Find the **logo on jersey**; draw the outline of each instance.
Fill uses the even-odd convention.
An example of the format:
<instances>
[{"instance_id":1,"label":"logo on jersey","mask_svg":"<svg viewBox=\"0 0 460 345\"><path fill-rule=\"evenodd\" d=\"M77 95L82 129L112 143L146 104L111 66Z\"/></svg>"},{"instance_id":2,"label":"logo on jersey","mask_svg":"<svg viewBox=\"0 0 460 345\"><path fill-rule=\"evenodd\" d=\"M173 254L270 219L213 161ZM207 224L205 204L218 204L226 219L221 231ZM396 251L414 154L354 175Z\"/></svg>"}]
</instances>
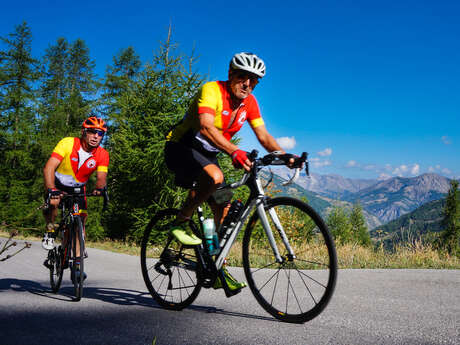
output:
<instances>
[{"instance_id":1,"label":"logo on jersey","mask_svg":"<svg viewBox=\"0 0 460 345\"><path fill-rule=\"evenodd\" d=\"M86 164L87 168L92 169L96 166L96 161L94 159L90 159Z\"/></svg>"},{"instance_id":2,"label":"logo on jersey","mask_svg":"<svg viewBox=\"0 0 460 345\"><path fill-rule=\"evenodd\" d=\"M246 110L242 111L242 112L238 120L238 122L242 125L243 125L247 115Z\"/></svg>"},{"instance_id":3,"label":"logo on jersey","mask_svg":"<svg viewBox=\"0 0 460 345\"><path fill-rule=\"evenodd\" d=\"M75 162L78 162L78 159L74 157L72 157L71 160Z\"/></svg>"},{"instance_id":4,"label":"logo on jersey","mask_svg":"<svg viewBox=\"0 0 460 345\"><path fill-rule=\"evenodd\" d=\"M221 112L223 113L221 114L225 115L229 115L229 112L225 110Z\"/></svg>"}]
</instances>

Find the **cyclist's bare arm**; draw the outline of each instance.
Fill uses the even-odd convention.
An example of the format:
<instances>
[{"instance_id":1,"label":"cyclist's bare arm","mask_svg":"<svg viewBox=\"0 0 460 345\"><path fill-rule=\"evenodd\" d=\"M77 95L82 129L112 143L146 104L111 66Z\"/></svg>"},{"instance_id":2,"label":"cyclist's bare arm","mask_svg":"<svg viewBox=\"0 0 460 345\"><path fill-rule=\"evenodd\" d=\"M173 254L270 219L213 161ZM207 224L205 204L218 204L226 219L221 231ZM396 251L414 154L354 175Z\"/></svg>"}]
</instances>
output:
<instances>
[{"instance_id":1,"label":"cyclist's bare arm","mask_svg":"<svg viewBox=\"0 0 460 345\"><path fill-rule=\"evenodd\" d=\"M257 127L253 128L253 130L258 140L263 147L269 152L277 151L281 151L281 153L285 153L273 137L267 130L265 125L262 125Z\"/></svg>"},{"instance_id":2,"label":"cyclist's bare arm","mask_svg":"<svg viewBox=\"0 0 460 345\"><path fill-rule=\"evenodd\" d=\"M281 154L285 154L285 152L279 145L276 141L271 134L269 134L264 124L255 128L253 128L253 130L257 138L260 143L268 152L272 152L277 151L281 153ZM293 165L295 161L292 157L287 165L288 167L293 168Z\"/></svg>"},{"instance_id":3,"label":"cyclist's bare arm","mask_svg":"<svg viewBox=\"0 0 460 345\"><path fill-rule=\"evenodd\" d=\"M61 161L54 157L50 157L45 166L43 170L44 177L45 187L51 189L55 188L55 172L59 165L60 165Z\"/></svg>"},{"instance_id":4,"label":"cyclist's bare arm","mask_svg":"<svg viewBox=\"0 0 460 345\"><path fill-rule=\"evenodd\" d=\"M104 189L102 188L106 187L107 182L107 172L99 171L97 171L96 174L96 181L95 190L91 193L94 195L101 195L100 189Z\"/></svg>"}]
</instances>

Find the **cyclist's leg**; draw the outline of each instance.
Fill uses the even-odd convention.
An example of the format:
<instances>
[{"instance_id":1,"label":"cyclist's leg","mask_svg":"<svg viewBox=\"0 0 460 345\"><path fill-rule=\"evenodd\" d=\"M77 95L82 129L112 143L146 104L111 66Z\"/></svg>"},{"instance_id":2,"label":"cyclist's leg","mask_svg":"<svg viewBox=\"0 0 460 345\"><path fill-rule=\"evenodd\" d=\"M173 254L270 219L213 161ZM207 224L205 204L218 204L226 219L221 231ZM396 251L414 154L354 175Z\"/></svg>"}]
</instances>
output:
<instances>
[{"instance_id":1,"label":"cyclist's leg","mask_svg":"<svg viewBox=\"0 0 460 345\"><path fill-rule=\"evenodd\" d=\"M200 151L187 145L181 143L167 142L165 149L165 162L167 166L175 175L175 184L180 187L191 189L197 185L194 191L190 193L180 212L179 218L189 218L200 204L209 199L212 194L223 181L223 174L218 164L217 157L217 152L215 153Z\"/></svg>"},{"instance_id":2,"label":"cyclist's leg","mask_svg":"<svg viewBox=\"0 0 460 345\"><path fill-rule=\"evenodd\" d=\"M198 177L198 185L195 191L186 201L180 211L181 215L185 217L190 217L197 208L201 204L209 199L223 181L223 174L219 166L215 164L209 164L203 167L202 171Z\"/></svg>"},{"instance_id":3,"label":"cyclist's leg","mask_svg":"<svg viewBox=\"0 0 460 345\"><path fill-rule=\"evenodd\" d=\"M43 214L46 222L46 227L44 235L42 241L42 247L47 250L50 250L54 248L55 228L56 230L55 224L55 220L57 216L58 212L58 206L61 198L53 198L49 200L49 204L47 209L43 210ZM44 198L46 203L47 199L47 193L45 193Z\"/></svg>"},{"instance_id":4,"label":"cyclist's leg","mask_svg":"<svg viewBox=\"0 0 460 345\"><path fill-rule=\"evenodd\" d=\"M213 195L211 196L207 201L214 215L214 220L216 224L216 229L220 225L227 214L231 205L230 200L223 201L222 203L218 203L215 199ZM227 285L231 291L235 294L243 288L247 286L245 282L238 282L230 273L227 269L225 263L222 269L222 273ZM223 288L222 283L219 277L213 286L214 289Z\"/></svg>"},{"instance_id":5,"label":"cyclist's leg","mask_svg":"<svg viewBox=\"0 0 460 345\"><path fill-rule=\"evenodd\" d=\"M172 233L181 243L191 245L201 243L201 240L188 231L184 223L191 218L192 214L203 201L206 201L210 196L223 181L223 174L218 165L216 154L212 153L206 154L195 149L180 143L168 142L165 148L165 161L167 166L175 175L175 182L179 187L188 188L194 188L190 193L171 228Z\"/></svg>"},{"instance_id":6,"label":"cyclist's leg","mask_svg":"<svg viewBox=\"0 0 460 345\"><path fill-rule=\"evenodd\" d=\"M213 194L207 201L207 202L210 207L212 211L214 216L214 220L217 228L221 224L223 220L226 216L229 210L231 205L230 200L226 200L220 203L218 203L215 199Z\"/></svg>"}]
</instances>

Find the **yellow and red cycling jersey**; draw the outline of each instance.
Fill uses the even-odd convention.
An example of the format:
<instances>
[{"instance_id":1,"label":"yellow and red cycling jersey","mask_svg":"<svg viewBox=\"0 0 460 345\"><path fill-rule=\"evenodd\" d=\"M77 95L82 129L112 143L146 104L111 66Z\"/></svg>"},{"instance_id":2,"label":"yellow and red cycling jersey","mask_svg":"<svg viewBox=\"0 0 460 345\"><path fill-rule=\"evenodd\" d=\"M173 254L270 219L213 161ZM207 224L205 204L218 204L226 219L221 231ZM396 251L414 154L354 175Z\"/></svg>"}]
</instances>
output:
<instances>
[{"instance_id":1,"label":"yellow and red cycling jersey","mask_svg":"<svg viewBox=\"0 0 460 345\"><path fill-rule=\"evenodd\" d=\"M81 146L80 138L66 137L60 141L52 152L51 156L61 161L55 173L55 176L63 186L74 187L79 187L85 185L91 174L95 171L107 172L109 163L109 155L107 151L101 147L98 147L90 152L85 152Z\"/></svg>"},{"instance_id":2,"label":"yellow and red cycling jersey","mask_svg":"<svg viewBox=\"0 0 460 345\"><path fill-rule=\"evenodd\" d=\"M234 134L240 130L247 119L253 129L264 124L256 99L252 94L243 100L238 109L236 115L232 121L232 111L236 109L231 109L231 96L228 90L228 82L224 81L212 81L204 84L192 102L184 118L167 134L167 141L180 142L189 144L197 140L206 151L219 151L203 136L199 132L200 128L199 115L204 113L208 113L215 116L214 125L223 135L226 139L230 140Z\"/></svg>"}]
</instances>

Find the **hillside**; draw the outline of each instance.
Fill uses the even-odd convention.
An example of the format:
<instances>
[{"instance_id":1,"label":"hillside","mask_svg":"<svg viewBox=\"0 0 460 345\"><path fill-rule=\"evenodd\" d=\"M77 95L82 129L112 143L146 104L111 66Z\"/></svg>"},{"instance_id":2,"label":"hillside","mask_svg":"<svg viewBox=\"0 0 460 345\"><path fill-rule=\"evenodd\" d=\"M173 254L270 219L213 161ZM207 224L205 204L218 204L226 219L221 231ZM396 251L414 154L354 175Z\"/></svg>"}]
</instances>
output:
<instances>
[{"instance_id":1,"label":"hillside","mask_svg":"<svg viewBox=\"0 0 460 345\"><path fill-rule=\"evenodd\" d=\"M309 204L325 219L334 206L338 206L342 207L348 211L351 211L353 204L349 202L336 199L322 195L316 193L305 189L296 183L288 186L282 186L282 182L287 180L291 175L285 174L286 179L276 174L280 171L276 170L273 178L274 190L278 190L280 195L291 195L300 198L306 198ZM369 229L373 228L381 224L381 222L377 217L365 210L363 210L363 214L366 220L367 225ZM266 180L269 176L269 172L263 171L262 175ZM299 177L300 180L303 177Z\"/></svg>"},{"instance_id":2,"label":"hillside","mask_svg":"<svg viewBox=\"0 0 460 345\"><path fill-rule=\"evenodd\" d=\"M354 179L346 178L336 174L326 175L321 175L313 173L308 177L304 174L300 175L296 183L305 189L329 198L343 200L348 196L358 192L375 184L379 181L371 179ZM292 174L289 169L282 168L275 170L275 173L285 179Z\"/></svg>"},{"instance_id":3,"label":"hillside","mask_svg":"<svg viewBox=\"0 0 460 345\"><path fill-rule=\"evenodd\" d=\"M411 178L407 178L397 177L382 181L346 198L347 201L355 202L359 200L365 209L379 218L382 223L386 223L414 210L425 203L443 198L451 186L449 178L434 174L424 174L417 177Z\"/></svg>"},{"instance_id":4,"label":"hillside","mask_svg":"<svg viewBox=\"0 0 460 345\"><path fill-rule=\"evenodd\" d=\"M300 199L305 198L307 199L309 205L311 206L319 213L323 216L327 213L327 209L332 206L330 202L324 199L318 195L314 192L306 190L299 185L295 183L287 186L282 186L282 183L286 181L285 179L273 173L273 182L274 186L272 190L277 191L276 195L286 195L296 197ZM266 181L270 177L270 173L267 171L262 171L261 173L262 179ZM270 189L265 189L268 191Z\"/></svg>"},{"instance_id":5,"label":"hillside","mask_svg":"<svg viewBox=\"0 0 460 345\"><path fill-rule=\"evenodd\" d=\"M436 174L425 174L410 178L396 177L380 181L375 180L351 179L336 175L322 175L312 174L310 178L304 175L300 176L297 182L303 189L314 192L317 196L332 204L340 204L339 200L346 207L348 203L352 204L359 201L367 214L366 218L370 228L393 220L416 209L425 203L443 198L450 187L450 179ZM287 179L290 173L289 169L276 169L276 174Z\"/></svg>"},{"instance_id":6,"label":"hillside","mask_svg":"<svg viewBox=\"0 0 460 345\"><path fill-rule=\"evenodd\" d=\"M445 205L445 198L429 202L421 206L415 210L392 221L384 225L379 226L371 230L370 233L371 237L377 239L382 239L386 242L391 242L396 243L404 240L420 238L429 233L442 231L443 212Z\"/></svg>"}]
</instances>

